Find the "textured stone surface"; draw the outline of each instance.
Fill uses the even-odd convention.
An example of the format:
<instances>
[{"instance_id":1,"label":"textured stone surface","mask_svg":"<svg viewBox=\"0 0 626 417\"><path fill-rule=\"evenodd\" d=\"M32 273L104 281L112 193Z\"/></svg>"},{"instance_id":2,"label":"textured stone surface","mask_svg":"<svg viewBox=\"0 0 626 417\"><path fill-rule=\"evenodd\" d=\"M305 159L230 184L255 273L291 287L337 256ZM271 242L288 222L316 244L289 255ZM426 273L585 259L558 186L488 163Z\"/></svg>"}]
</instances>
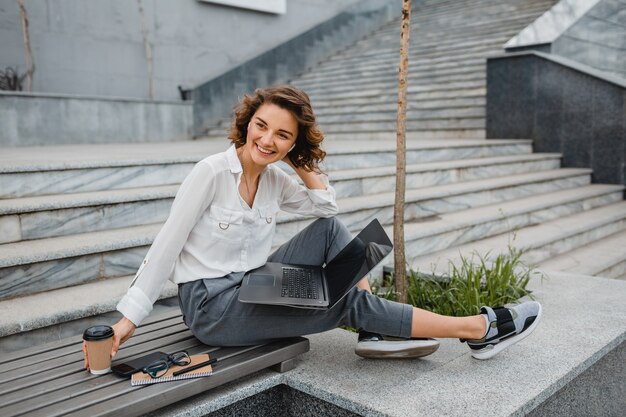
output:
<instances>
[{"instance_id":1,"label":"textured stone surface","mask_svg":"<svg viewBox=\"0 0 626 417\"><path fill-rule=\"evenodd\" d=\"M550 273L550 279L530 281L534 294L544 307L542 322L533 335L488 361L477 361L471 358L466 346L455 340L443 339L439 350L431 356L417 360L368 360L360 358L353 353L356 337L354 333L338 330L310 336L311 350L299 358L297 368L284 374L264 371L150 414L154 416L201 416L278 385L283 384L355 413L368 416L414 416L439 415L460 416L469 414L491 416L524 415L539 407L547 400L568 398L561 389L571 383L594 384L593 392L604 392L609 388L602 380L617 381L609 390L619 393L624 391L623 367L611 368L610 363L624 363L624 350L619 348L626 339L626 282L570 274ZM591 375L599 375L591 366L598 362L603 373L601 378L589 378L583 373L590 368Z\"/></svg>"},{"instance_id":2,"label":"textured stone surface","mask_svg":"<svg viewBox=\"0 0 626 417\"><path fill-rule=\"evenodd\" d=\"M594 171L594 182L623 184L625 180L626 148L626 81L604 75L593 69L562 58L553 57L537 52L526 52L488 59L487 138L509 138L530 137L535 139L535 152L563 152L564 167L591 167ZM500 108L506 108L507 112L500 112Z\"/></svg>"}]
</instances>

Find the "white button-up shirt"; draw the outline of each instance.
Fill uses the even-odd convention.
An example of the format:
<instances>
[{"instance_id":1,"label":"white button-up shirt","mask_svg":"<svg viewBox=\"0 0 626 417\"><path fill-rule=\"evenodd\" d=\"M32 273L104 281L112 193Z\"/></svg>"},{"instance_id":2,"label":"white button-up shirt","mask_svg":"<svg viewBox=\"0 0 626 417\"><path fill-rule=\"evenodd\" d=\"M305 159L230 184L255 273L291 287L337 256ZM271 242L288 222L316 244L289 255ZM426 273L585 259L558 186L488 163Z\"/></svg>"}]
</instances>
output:
<instances>
[{"instance_id":1,"label":"white button-up shirt","mask_svg":"<svg viewBox=\"0 0 626 417\"><path fill-rule=\"evenodd\" d=\"M173 202L168 219L160 230L139 269L127 293L117 305L117 309L136 325L140 324L148 315L168 279L177 284L201 279L222 277L232 272L247 271L263 265L269 256L276 224L276 216L279 210L318 217L330 217L337 213L334 189L329 185L326 175L321 176L327 189L315 190L304 187L277 166L268 165L261 174L253 206L249 207L239 194L238 187L241 179L242 167L233 144L227 151L210 156L197 163L181 185Z\"/></svg>"}]
</instances>

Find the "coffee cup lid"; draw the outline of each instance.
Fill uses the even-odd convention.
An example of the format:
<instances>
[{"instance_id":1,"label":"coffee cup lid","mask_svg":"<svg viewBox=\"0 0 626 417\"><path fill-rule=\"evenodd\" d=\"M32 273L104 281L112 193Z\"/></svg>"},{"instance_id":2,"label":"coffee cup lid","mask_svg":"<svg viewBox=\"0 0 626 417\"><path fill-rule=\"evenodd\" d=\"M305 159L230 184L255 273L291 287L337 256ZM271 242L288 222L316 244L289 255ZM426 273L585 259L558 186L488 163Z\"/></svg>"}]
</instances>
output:
<instances>
[{"instance_id":1,"label":"coffee cup lid","mask_svg":"<svg viewBox=\"0 0 626 417\"><path fill-rule=\"evenodd\" d=\"M106 339L112 337L114 333L112 327L105 325L96 325L98 326L93 326L86 329L83 334L83 339L87 341L93 341Z\"/></svg>"}]
</instances>

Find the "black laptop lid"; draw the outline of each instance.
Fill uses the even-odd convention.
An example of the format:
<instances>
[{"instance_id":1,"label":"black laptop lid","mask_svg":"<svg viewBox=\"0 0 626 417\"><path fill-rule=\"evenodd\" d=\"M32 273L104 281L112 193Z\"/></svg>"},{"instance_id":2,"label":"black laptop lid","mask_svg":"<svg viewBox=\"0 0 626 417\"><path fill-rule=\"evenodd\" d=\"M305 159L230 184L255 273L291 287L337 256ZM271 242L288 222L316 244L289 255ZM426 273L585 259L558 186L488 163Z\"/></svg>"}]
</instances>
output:
<instances>
[{"instance_id":1,"label":"black laptop lid","mask_svg":"<svg viewBox=\"0 0 626 417\"><path fill-rule=\"evenodd\" d=\"M342 297L380 262L391 252L393 246L387 235L377 219L374 219L334 258L324 267L329 293L329 305L332 305Z\"/></svg>"}]
</instances>

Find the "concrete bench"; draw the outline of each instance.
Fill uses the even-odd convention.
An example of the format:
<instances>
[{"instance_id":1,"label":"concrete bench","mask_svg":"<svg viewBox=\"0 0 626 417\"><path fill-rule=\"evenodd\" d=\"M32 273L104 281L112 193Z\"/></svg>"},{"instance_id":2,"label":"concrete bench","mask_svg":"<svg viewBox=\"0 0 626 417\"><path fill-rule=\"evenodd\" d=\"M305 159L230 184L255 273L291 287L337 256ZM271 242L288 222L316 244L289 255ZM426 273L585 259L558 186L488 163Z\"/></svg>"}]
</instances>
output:
<instances>
[{"instance_id":1,"label":"concrete bench","mask_svg":"<svg viewBox=\"0 0 626 417\"><path fill-rule=\"evenodd\" d=\"M2 416L43 416L48 417L64 415L103 416L138 416L155 410L266 368L271 368L281 373L295 368L294 357L309 350L309 341L305 338L295 338L258 346L220 348L204 345L192 335L183 322L179 311L148 320L120 350L112 364L139 357L153 351L173 352L186 349L190 354L207 353L219 359L212 376L138 387L131 386L130 380L121 378L113 374L94 376L84 369L80 335L44 345L23 349L0 358L0 403L2 407Z\"/></svg>"}]
</instances>

